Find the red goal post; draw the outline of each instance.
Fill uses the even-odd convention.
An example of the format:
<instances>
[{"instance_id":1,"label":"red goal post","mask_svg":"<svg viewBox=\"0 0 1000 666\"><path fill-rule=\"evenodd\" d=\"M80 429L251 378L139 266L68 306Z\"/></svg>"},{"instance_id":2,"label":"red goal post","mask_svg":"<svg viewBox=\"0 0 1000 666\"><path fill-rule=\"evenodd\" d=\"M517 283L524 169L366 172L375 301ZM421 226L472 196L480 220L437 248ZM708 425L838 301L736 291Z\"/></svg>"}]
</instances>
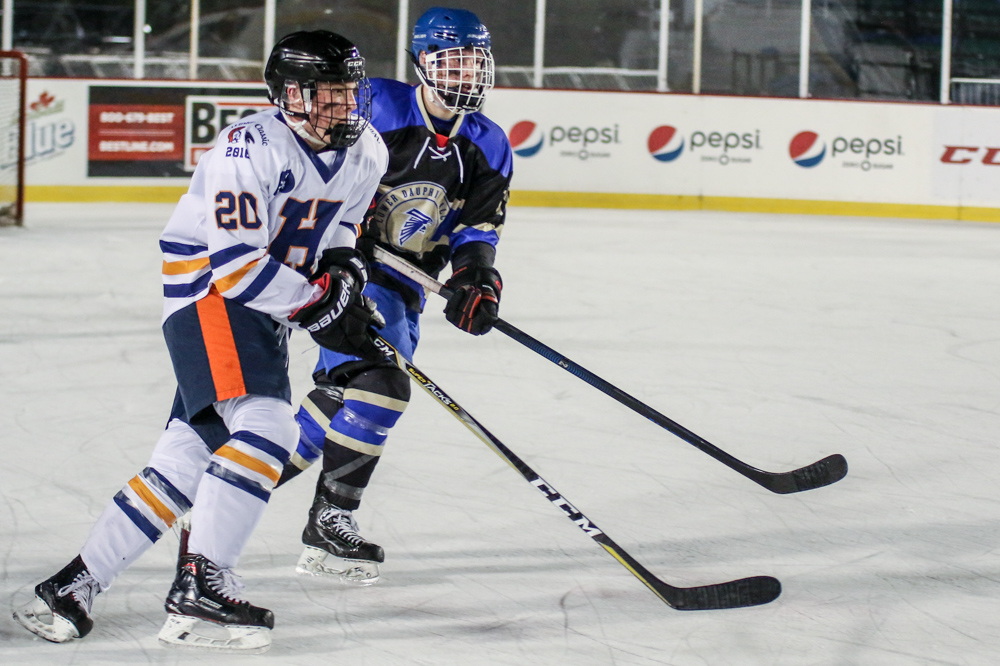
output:
<instances>
[{"instance_id":1,"label":"red goal post","mask_svg":"<svg viewBox=\"0 0 1000 666\"><path fill-rule=\"evenodd\" d=\"M16 51L0 51L0 225L23 225L24 202L26 113L28 59L23 53Z\"/></svg>"}]
</instances>

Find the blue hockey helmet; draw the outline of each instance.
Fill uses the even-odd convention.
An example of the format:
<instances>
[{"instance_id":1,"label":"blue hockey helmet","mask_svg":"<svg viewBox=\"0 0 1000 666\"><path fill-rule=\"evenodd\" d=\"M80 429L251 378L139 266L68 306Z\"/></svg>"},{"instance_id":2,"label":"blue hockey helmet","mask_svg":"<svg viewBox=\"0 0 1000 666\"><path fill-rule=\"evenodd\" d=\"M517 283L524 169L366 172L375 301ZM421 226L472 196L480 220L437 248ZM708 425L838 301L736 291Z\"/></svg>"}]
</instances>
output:
<instances>
[{"instance_id":1,"label":"blue hockey helmet","mask_svg":"<svg viewBox=\"0 0 1000 666\"><path fill-rule=\"evenodd\" d=\"M415 23L410 52L418 76L423 84L432 91L436 102L453 113L462 114L479 111L485 103L485 95L494 87L494 63L491 51L490 33L474 13L459 9L435 7L426 11Z\"/></svg>"},{"instance_id":2,"label":"blue hockey helmet","mask_svg":"<svg viewBox=\"0 0 1000 666\"><path fill-rule=\"evenodd\" d=\"M475 14L467 10L437 7L433 7L420 16L414 25L411 47L411 54L417 59L421 51L431 53L440 49L459 47L478 47L488 50L492 49L490 34L486 27Z\"/></svg>"}]
</instances>

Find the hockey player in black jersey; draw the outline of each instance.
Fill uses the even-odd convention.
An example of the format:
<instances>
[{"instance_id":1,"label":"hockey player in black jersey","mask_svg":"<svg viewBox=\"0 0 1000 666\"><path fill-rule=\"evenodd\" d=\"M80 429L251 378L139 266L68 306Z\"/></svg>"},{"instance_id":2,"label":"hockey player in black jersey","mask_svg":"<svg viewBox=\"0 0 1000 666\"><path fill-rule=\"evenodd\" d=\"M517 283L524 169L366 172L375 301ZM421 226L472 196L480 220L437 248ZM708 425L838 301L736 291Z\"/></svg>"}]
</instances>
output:
<instances>
[{"instance_id":1,"label":"hockey player in black jersey","mask_svg":"<svg viewBox=\"0 0 1000 666\"><path fill-rule=\"evenodd\" d=\"M372 251L375 245L401 256L435 277L450 261L452 271L447 286L455 292L444 310L447 320L473 336L487 333L496 321L503 282L493 264L505 214L512 169L511 148L504 132L480 112L495 77L490 34L474 13L458 9L431 8L415 22L410 53L420 82L417 87L391 80L372 79L372 123L387 144L391 160L370 211L370 222L357 246L366 253L373 272L364 294L375 301L387 324L379 333L407 358L412 358L419 339L419 319L425 304L424 290L413 281L375 260ZM365 360L323 349L314 376L316 387L304 400L297 415L302 437L280 480L287 481L322 456L323 464L303 538L305 548L297 566L298 573L337 576L346 582L369 584L377 581L383 549L360 536L353 515L370 480L389 433L407 406L410 394L408 376L392 363Z\"/></svg>"}]
</instances>

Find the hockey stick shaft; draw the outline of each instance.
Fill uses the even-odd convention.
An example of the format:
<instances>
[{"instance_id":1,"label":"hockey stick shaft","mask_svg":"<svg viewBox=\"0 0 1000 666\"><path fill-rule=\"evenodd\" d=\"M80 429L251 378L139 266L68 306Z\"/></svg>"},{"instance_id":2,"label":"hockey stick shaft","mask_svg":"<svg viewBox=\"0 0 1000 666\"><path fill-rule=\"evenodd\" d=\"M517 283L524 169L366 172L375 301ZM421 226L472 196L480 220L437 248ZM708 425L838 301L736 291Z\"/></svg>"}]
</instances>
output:
<instances>
[{"instance_id":1,"label":"hockey stick shaft","mask_svg":"<svg viewBox=\"0 0 1000 666\"><path fill-rule=\"evenodd\" d=\"M607 381L502 319L498 319L493 327L604 393L742 475L774 493L785 494L805 491L829 485L843 478L847 472L847 461L841 454L835 454L801 468L787 472L770 472L758 469L738 459ZM446 298L451 297L451 291L442 284L405 260L376 246L374 258L413 280L425 288Z\"/></svg>"},{"instance_id":2,"label":"hockey stick shaft","mask_svg":"<svg viewBox=\"0 0 1000 666\"><path fill-rule=\"evenodd\" d=\"M754 606L768 603L779 596L782 587L777 579L767 576L757 576L716 584L685 588L669 585L655 576L615 542L473 417L428 377L380 336L375 342L385 356L407 374L431 396L561 511L588 536L599 544L664 602L677 610L708 610Z\"/></svg>"}]
</instances>

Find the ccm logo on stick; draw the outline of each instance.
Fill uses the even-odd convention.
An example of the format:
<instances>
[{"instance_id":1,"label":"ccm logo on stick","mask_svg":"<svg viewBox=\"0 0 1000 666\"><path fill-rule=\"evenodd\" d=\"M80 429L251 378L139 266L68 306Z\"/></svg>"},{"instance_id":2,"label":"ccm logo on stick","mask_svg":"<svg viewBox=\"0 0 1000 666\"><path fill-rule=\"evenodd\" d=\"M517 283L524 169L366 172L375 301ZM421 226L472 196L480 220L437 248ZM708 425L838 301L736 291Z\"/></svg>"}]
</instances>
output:
<instances>
[{"instance_id":1,"label":"ccm logo on stick","mask_svg":"<svg viewBox=\"0 0 1000 666\"><path fill-rule=\"evenodd\" d=\"M979 157L980 151L984 151L981 162L986 165L1000 166L1000 159L997 158L1000 153L1000 148L989 148L962 146L945 146L945 150L940 160L942 163L953 164L967 164L972 162Z\"/></svg>"}]
</instances>

